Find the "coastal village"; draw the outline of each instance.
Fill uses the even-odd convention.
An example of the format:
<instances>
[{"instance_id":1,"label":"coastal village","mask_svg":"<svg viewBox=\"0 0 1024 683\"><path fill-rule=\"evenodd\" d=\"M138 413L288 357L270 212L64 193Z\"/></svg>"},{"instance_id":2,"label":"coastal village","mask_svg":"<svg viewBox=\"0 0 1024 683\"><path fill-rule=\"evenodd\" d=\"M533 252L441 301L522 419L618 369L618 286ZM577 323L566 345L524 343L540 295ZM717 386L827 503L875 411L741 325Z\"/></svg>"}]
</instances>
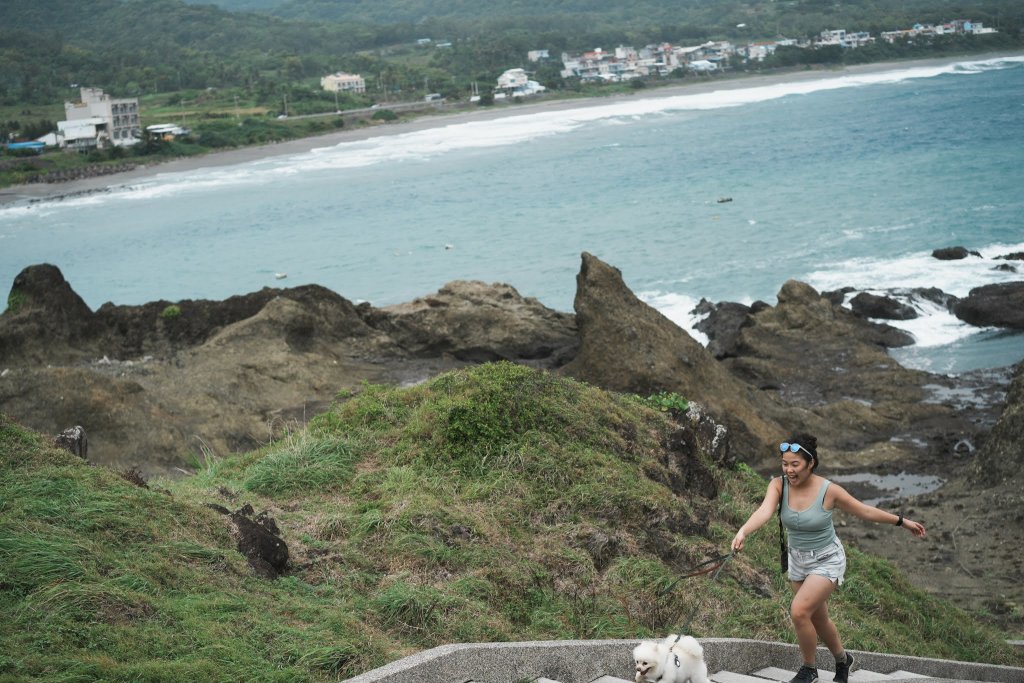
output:
<instances>
[{"instance_id":1,"label":"coastal village","mask_svg":"<svg viewBox=\"0 0 1024 683\"><path fill-rule=\"evenodd\" d=\"M701 73L717 71L738 63L745 64L762 62L781 47L794 47L804 49L819 49L829 47L857 49L877 40L869 32L850 32L841 29L823 31L813 39L785 39L737 44L727 41L711 41L695 46L678 46L667 43L646 46L642 49L620 46L609 52L600 48L578 55L562 54L562 78L578 78L584 81L620 82L651 76L666 76L680 69ZM997 32L981 23L966 20L957 20L942 25L917 24L908 29L883 32L879 38L890 43L922 37L946 35L977 35ZM531 62L547 58L546 52L529 54Z\"/></svg>"},{"instance_id":2,"label":"coastal village","mask_svg":"<svg viewBox=\"0 0 1024 683\"><path fill-rule=\"evenodd\" d=\"M592 83L618 83L651 77L664 77L681 70L698 74L709 74L738 66L762 62L780 48L819 49L833 47L853 50L881 39L890 43L951 35L978 35L996 33L995 29L970 20L955 20L941 24L916 24L909 28L883 32L877 37L863 31L827 30L810 39L784 39L739 44L728 41L709 41L699 45L682 46L665 43L648 45L638 49L626 45L607 50L600 47L580 54L561 53L560 77ZM147 138L168 140L191 133L188 128L171 123L160 123L141 128L138 98L114 98L98 88L81 87L79 102L65 102L65 119L56 123L56 130L35 140L6 143L8 149L41 151L48 147L79 151L131 146ZM543 93L547 88L532 78L529 69L516 67L506 70L497 78L491 94L494 100L531 97ZM338 72L321 77L320 86L325 92L363 94L367 91L365 78L358 74ZM526 55L527 62L537 65L552 60L548 50L533 50ZM424 38L417 41L417 46L450 49L453 44ZM424 99L430 103L444 103L439 93L428 93ZM480 90L475 86L469 102L481 102Z\"/></svg>"}]
</instances>

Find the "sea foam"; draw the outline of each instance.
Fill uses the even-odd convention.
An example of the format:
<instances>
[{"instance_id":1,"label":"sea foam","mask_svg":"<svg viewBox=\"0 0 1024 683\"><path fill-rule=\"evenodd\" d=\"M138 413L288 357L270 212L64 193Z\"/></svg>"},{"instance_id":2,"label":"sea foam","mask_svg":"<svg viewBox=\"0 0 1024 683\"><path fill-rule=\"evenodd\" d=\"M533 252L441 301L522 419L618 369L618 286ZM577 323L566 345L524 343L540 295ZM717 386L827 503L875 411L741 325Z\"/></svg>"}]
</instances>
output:
<instances>
[{"instance_id":1,"label":"sea foam","mask_svg":"<svg viewBox=\"0 0 1024 683\"><path fill-rule=\"evenodd\" d=\"M206 168L198 172L162 173L128 186L114 187L112 191L65 199L61 204L82 206L121 201L140 201L188 193L206 193L233 186L269 184L315 172L364 167L382 164L425 161L451 152L516 145L571 132L587 125L617 125L658 115L736 107L787 97L812 94L817 92L936 77L945 74L972 74L994 69L1011 68L1024 62L1024 56L1009 56L980 60L969 60L947 64L911 67L871 73L830 76L762 86L736 87L699 93L652 97L552 111L515 114L489 120L458 123L394 135L385 135L316 149L306 153L273 157L230 166ZM0 210L0 220L5 213L26 208L6 207ZM28 207L36 211L44 202Z\"/></svg>"},{"instance_id":2,"label":"sea foam","mask_svg":"<svg viewBox=\"0 0 1024 683\"><path fill-rule=\"evenodd\" d=\"M845 298L846 303L859 292L866 292L895 299L912 307L917 311L918 317L910 320L889 320L881 321L910 333L919 347L943 346L979 333L979 328L960 321L946 307L922 297L912 290L936 288L947 294L962 298L968 295L971 289L984 285L1021 280L1019 272L996 270L999 264L1017 264L1021 262L995 260L999 256L1024 251L1024 243L1011 244L997 243L975 249L981 256L971 255L964 259L946 261L936 259L931 252L916 252L889 258L863 258L828 264L808 276L807 283L822 292L847 287L854 289Z\"/></svg>"}]
</instances>

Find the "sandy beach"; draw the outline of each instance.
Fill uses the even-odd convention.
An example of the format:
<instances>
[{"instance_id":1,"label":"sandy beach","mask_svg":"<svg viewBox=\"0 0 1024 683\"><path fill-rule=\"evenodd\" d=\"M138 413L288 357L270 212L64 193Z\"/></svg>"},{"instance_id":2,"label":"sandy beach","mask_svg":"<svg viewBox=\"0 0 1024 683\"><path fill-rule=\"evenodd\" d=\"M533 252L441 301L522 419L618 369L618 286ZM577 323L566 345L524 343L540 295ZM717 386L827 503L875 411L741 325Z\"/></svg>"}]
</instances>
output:
<instances>
[{"instance_id":1,"label":"sandy beach","mask_svg":"<svg viewBox=\"0 0 1024 683\"><path fill-rule=\"evenodd\" d=\"M624 100L650 99L742 88L750 88L851 75L878 73L922 67L940 66L967 61L978 61L999 57L1016 57L1021 55L1010 53L990 53L920 60L875 63L834 69L808 69L767 74L750 74L719 76L610 96L571 98L551 98L434 115L425 115L403 121L350 128L315 136L141 165L129 171L91 178L60 183L40 183L12 186L0 189L0 206L17 202L56 199L104 190L130 184L134 181L160 173L181 173L207 168L237 165L270 157L305 153L314 149L383 136L400 134L473 121L483 121L547 111L556 111L606 105Z\"/></svg>"}]
</instances>

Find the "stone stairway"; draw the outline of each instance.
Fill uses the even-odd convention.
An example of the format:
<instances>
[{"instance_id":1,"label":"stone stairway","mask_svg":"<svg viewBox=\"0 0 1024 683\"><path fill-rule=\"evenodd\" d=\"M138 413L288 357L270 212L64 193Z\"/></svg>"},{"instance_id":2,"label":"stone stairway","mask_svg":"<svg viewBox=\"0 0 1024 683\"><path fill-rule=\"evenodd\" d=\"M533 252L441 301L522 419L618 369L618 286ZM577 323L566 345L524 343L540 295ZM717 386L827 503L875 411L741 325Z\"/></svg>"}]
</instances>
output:
<instances>
[{"instance_id":1,"label":"stone stairway","mask_svg":"<svg viewBox=\"0 0 1024 683\"><path fill-rule=\"evenodd\" d=\"M639 641L605 640L601 641L538 641L511 643L477 643L445 645L419 653L349 679L347 683L633 683L632 649ZM857 667L850 677L851 682L880 681L910 683L970 683L975 682L1024 683L1024 668L856 651ZM796 673L790 668L801 660L796 645L743 639L701 638L705 659L713 683L765 683L791 680ZM819 648L817 663L820 681L833 681L833 657L823 648Z\"/></svg>"},{"instance_id":2,"label":"stone stairway","mask_svg":"<svg viewBox=\"0 0 1024 683\"><path fill-rule=\"evenodd\" d=\"M737 673L728 671L720 671L709 676L711 683L751 683L788 682L795 676L795 672L776 667L767 667L748 674ZM949 680L901 670L897 670L888 674L858 669L850 674L850 681L888 681L892 683L898 681L918 683L924 683ZM604 675L595 679L589 683L635 683L631 680L608 675ZM819 681L831 682L834 676L833 672L819 670ZM540 677L535 679L530 683L563 683L550 678ZM465 683L483 683L475 681L468 681Z\"/></svg>"}]
</instances>

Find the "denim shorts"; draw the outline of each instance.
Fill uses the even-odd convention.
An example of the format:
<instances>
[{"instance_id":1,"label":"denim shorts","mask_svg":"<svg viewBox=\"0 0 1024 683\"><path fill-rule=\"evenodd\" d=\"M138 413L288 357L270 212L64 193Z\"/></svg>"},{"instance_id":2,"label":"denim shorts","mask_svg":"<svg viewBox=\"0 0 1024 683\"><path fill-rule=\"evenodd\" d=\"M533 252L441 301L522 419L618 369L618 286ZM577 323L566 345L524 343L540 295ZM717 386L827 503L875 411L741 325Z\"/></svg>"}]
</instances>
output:
<instances>
[{"instance_id":1,"label":"denim shorts","mask_svg":"<svg viewBox=\"0 0 1024 683\"><path fill-rule=\"evenodd\" d=\"M797 582L803 581L809 575L819 575L827 578L841 586L843 582L847 563L844 549L840 541L836 539L824 547L814 550L789 549L789 580Z\"/></svg>"}]
</instances>

